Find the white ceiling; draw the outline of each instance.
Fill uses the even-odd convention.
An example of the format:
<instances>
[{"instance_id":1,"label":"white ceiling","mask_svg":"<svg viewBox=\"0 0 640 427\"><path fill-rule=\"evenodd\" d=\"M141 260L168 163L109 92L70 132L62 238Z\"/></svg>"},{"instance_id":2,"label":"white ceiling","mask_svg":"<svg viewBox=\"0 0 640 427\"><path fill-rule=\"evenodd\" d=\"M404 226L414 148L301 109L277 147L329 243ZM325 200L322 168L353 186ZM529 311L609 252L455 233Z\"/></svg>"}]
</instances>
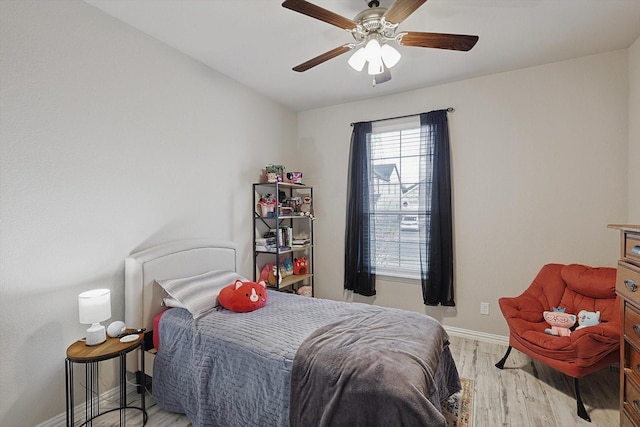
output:
<instances>
[{"instance_id":1,"label":"white ceiling","mask_svg":"<svg viewBox=\"0 0 640 427\"><path fill-rule=\"evenodd\" d=\"M291 109L302 111L490 74L629 47L640 35L640 0L429 0L400 25L399 30L479 35L479 41L471 51L463 52L400 46L402 60L391 70L393 79L374 88L365 70L359 74L348 66L347 61L351 53L347 53L302 73L292 72L292 67L331 49L353 41L349 33L336 27L281 7L282 0L84 0L96 7ZM351 19L367 6L365 0L311 0L317 5ZM380 0L380 6L388 8L393 0Z\"/></svg>"}]
</instances>

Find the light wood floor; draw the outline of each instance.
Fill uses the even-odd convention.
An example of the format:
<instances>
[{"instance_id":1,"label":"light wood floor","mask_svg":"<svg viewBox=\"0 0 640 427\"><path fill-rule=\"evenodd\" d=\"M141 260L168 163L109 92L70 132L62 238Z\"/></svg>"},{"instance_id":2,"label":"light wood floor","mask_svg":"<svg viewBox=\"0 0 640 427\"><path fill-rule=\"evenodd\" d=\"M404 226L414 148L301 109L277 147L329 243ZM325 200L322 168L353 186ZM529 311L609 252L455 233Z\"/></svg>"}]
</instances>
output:
<instances>
[{"instance_id":1,"label":"light wood floor","mask_svg":"<svg viewBox=\"0 0 640 427\"><path fill-rule=\"evenodd\" d=\"M577 416L573 379L534 361L517 350L512 351L502 371L493 366L504 354L506 346L451 336L451 350L461 376L475 380L474 407L474 427L565 427L572 426L610 427L619 425L618 393L619 375L617 367L607 368L580 379L581 396L592 421L588 423ZM147 407L149 416L148 427L185 427L190 425L186 416L167 412L158 407L151 396L147 395ZM127 419L127 426L141 426L139 411L131 411L131 417ZM112 426L114 422L105 417L99 423L94 422L94 426ZM132 393L131 398L135 406L138 397Z\"/></svg>"}]
</instances>

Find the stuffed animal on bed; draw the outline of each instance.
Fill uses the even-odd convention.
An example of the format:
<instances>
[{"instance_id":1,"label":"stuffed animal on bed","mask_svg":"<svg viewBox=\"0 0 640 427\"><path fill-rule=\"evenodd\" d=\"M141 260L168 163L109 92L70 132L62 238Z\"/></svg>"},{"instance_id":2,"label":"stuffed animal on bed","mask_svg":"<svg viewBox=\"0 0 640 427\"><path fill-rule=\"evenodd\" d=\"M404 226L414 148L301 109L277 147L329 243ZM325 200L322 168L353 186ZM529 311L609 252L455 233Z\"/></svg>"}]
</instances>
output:
<instances>
[{"instance_id":1,"label":"stuffed animal on bed","mask_svg":"<svg viewBox=\"0 0 640 427\"><path fill-rule=\"evenodd\" d=\"M544 311L543 316L545 320L551 327L544 330L548 334L558 336L570 336L570 329L576 322L576 315L566 313L559 311Z\"/></svg>"},{"instance_id":2,"label":"stuffed animal on bed","mask_svg":"<svg viewBox=\"0 0 640 427\"><path fill-rule=\"evenodd\" d=\"M579 326L575 329L577 330L589 326L594 326L600 324L600 311L595 312L591 312L586 310L581 310L578 314L578 322Z\"/></svg>"},{"instance_id":3,"label":"stuffed animal on bed","mask_svg":"<svg viewBox=\"0 0 640 427\"><path fill-rule=\"evenodd\" d=\"M218 295L218 302L226 309L236 312L248 312L256 310L266 305L267 301L266 283L263 280L258 283L248 281L244 282L237 280L237 281L223 288Z\"/></svg>"}]
</instances>

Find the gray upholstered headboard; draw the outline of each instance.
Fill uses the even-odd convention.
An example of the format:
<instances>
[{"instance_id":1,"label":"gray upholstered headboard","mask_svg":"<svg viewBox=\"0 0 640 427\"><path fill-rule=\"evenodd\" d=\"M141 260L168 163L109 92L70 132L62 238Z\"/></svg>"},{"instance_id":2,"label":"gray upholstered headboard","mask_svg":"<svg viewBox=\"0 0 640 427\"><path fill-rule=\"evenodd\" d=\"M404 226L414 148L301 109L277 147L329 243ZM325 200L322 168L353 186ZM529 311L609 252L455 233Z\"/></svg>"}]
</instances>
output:
<instances>
[{"instance_id":1,"label":"gray upholstered headboard","mask_svg":"<svg viewBox=\"0 0 640 427\"><path fill-rule=\"evenodd\" d=\"M171 279L191 276L218 269L236 271L236 245L230 242L202 239L195 239L170 242L133 253L125 259L125 324L131 328L146 328L149 332L153 327L153 318L165 308L160 305L165 294L161 287L153 282L157 279Z\"/></svg>"}]
</instances>

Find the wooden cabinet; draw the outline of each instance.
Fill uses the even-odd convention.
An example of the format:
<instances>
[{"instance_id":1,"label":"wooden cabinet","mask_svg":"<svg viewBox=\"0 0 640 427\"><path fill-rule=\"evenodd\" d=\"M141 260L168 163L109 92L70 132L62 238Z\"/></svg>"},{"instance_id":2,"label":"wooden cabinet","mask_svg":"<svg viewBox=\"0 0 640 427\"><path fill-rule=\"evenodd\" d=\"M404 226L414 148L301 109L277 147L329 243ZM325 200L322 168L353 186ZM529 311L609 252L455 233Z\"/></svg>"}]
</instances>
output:
<instances>
[{"instance_id":1,"label":"wooden cabinet","mask_svg":"<svg viewBox=\"0 0 640 427\"><path fill-rule=\"evenodd\" d=\"M261 276L267 275L269 288L310 296L314 295L313 253L314 249L313 223L314 219L313 208L313 188L305 185L277 182L253 184L254 226L254 281L259 281Z\"/></svg>"},{"instance_id":2,"label":"wooden cabinet","mask_svg":"<svg viewBox=\"0 0 640 427\"><path fill-rule=\"evenodd\" d=\"M620 374L620 426L640 427L640 225L609 225L609 228L617 229L621 232L620 255L618 265L616 283L616 292L621 298L621 312L622 320Z\"/></svg>"}]
</instances>

